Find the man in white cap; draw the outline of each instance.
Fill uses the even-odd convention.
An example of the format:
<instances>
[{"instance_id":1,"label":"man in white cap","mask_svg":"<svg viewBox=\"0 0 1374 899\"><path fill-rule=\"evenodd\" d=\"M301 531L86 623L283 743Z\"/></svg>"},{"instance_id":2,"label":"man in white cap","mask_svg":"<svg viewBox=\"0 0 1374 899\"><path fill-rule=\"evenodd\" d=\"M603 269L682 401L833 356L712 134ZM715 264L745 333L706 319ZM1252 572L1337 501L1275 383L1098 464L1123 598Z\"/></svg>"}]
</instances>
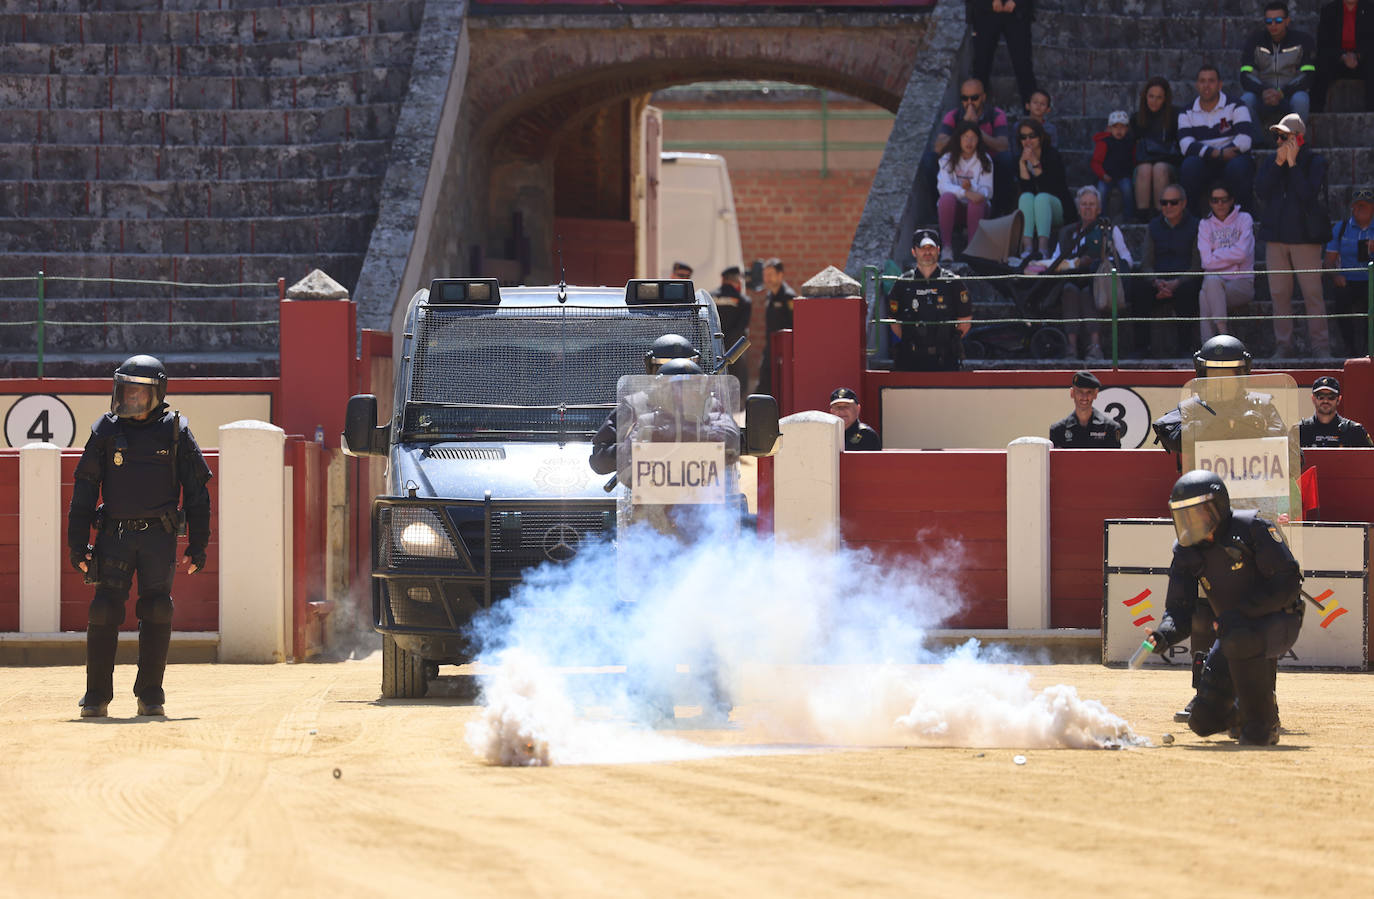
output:
<instances>
[{"instance_id":1,"label":"man in white cap","mask_svg":"<svg viewBox=\"0 0 1374 899\"><path fill-rule=\"evenodd\" d=\"M1299 425L1301 447L1367 447L1374 446L1365 428L1359 423L1340 416L1337 410L1340 401L1341 387L1338 379L1331 376L1324 376L1315 380L1312 387L1312 396L1314 415L1302 420Z\"/></svg>"}]
</instances>

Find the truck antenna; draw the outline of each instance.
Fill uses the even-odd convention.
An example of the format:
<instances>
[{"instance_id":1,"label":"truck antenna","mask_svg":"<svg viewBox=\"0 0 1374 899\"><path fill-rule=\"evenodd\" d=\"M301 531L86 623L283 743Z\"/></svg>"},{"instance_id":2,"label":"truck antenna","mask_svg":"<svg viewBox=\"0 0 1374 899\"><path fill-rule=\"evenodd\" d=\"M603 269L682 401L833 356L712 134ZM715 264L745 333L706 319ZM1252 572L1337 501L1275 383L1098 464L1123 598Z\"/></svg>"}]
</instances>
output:
<instances>
[{"instance_id":1,"label":"truck antenna","mask_svg":"<svg viewBox=\"0 0 1374 899\"><path fill-rule=\"evenodd\" d=\"M557 248L560 268L560 277L558 295L558 300L561 304L567 302L566 283L566 277L563 256L561 233L556 236L558 250Z\"/></svg>"}]
</instances>

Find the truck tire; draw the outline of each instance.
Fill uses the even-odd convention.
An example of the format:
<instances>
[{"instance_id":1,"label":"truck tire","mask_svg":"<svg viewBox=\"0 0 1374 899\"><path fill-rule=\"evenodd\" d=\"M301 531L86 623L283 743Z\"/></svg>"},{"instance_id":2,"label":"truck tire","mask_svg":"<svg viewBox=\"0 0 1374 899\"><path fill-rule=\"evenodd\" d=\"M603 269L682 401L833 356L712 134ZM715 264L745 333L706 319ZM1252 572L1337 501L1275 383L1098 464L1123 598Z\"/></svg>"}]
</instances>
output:
<instances>
[{"instance_id":1,"label":"truck tire","mask_svg":"<svg viewBox=\"0 0 1374 899\"><path fill-rule=\"evenodd\" d=\"M421 698L427 693L427 680L425 675L423 658L418 654L409 652L399 647L391 635L383 634L382 666L382 686L381 690L383 698Z\"/></svg>"}]
</instances>

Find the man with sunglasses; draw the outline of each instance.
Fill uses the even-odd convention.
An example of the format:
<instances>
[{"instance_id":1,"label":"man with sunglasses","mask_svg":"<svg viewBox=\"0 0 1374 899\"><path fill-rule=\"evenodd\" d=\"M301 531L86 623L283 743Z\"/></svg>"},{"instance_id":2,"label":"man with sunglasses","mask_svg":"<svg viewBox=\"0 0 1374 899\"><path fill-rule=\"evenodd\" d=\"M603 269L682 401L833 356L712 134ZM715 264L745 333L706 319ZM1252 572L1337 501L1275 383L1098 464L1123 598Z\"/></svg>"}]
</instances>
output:
<instances>
[{"instance_id":1,"label":"man with sunglasses","mask_svg":"<svg viewBox=\"0 0 1374 899\"><path fill-rule=\"evenodd\" d=\"M961 119L978 123L986 147L993 160L994 170L994 198L1005 198L1012 194L1012 181L1014 165L1010 150L1010 130L1005 112L988 101L984 83L976 78L970 78L961 84L958 108L947 111L941 120L931 149L924 152L917 173L918 207L918 222L935 222L936 216L938 162L940 156L948 150L957 124Z\"/></svg>"},{"instance_id":2,"label":"man with sunglasses","mask_svg":"<svg viewBox=\"0 0 1374 899\"><path fill-rule=\"evenodd\" d=\"M1180 184L1170 184L1161 191L1160 214L1149 223L1142 267L1143 273L1157 273L1155 277L1145 282L1145 294L1149 297L1144 314L1158 318L1175 315L1188 319L1177 323L1154 322L1149 325L1150 349L1155 357L1180 355L1192 344L1195 327L1192 321L1198 314L1201 276L1180 273L1201 271L1198 235L1199 219L1188 210L1186 195Z\"/></svg>"},{"instance_id":3,"label":"man with sunglasses","mask_svg":"<svg viewBox=\"0 0 1374 899\"><path fill-rule=\"evenodd\" d=\"M1323 376L1314 381L1311 391L1314 415L1301 420L1299 424L1300 446L1304 448L1313 447L1350 447L1367 448L1374 445L1365 428L1359 423L1338 414L1338 407L1340 402L1341 386L1337 377Z\"/></svg>"},{"instance_id":4,"label":"man with sunglasses","mask_svg":"<svg viewBox=\"0 0 1374 899\"><path fill-rule=\"evenodd\" d=\"M1241 98L1254 122L1269 121L1291 112L1306 118L1310 108L1309 93L1316 75L1316 43L1308 33L1290 28L1290 15L1286 3L1270 1L1264 7L1264 26L1252 34L1243 53L1240 80L1244 92Z\"/></svg>"},{"instance_id":5,"label":"man with sunglasses","mask_svg":"<svg viewBox=\"0 0 1374 899\"><path fill-rule=\"evenodd\" d=\"M1332 299L1333 310L1337 313L1367 313L1368 266L1374 246L1374 188L1362 187L1353 191L1350 217L1333 226L1330 239L1325 248L1325 268L1348 269L1332 274L1332 280L1335 289ZM1367 356L1367 319L1338 318L1337 323L1343 337L1347 356Z\"/></svg>"}]
</instances>

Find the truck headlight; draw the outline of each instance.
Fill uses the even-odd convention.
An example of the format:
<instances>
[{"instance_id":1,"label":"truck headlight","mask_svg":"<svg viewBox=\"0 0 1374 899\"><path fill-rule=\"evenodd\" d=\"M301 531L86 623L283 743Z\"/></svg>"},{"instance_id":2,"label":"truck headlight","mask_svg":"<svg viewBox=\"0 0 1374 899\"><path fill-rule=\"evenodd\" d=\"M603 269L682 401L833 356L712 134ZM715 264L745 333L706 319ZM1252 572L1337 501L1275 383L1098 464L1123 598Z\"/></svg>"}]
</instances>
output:
<instances>
[{"instance_id":1,"label":"truck headlight","mask_svg":"<svg viewBox=\"0 0 1374 899\"><path fill-rule=\"evenodd\" d=\"M430 524L425 522L415 522L406 526L399 537L403 551L413 555L437 555L441 549L448 547L448 542L441 533Z\"/></svg>"},{"instance_id":2,"label":"truck headlight","mask_svg":"<svg viewBox=\"0 0 1374 899\"><path fill-rule=\"evenodd\" d=\"M396 554L407 556L452 559L457 558L457 553L435 511L421 508L403 509L397 508L392 512L391 529Z\"/></svg>"}]
</instances>

